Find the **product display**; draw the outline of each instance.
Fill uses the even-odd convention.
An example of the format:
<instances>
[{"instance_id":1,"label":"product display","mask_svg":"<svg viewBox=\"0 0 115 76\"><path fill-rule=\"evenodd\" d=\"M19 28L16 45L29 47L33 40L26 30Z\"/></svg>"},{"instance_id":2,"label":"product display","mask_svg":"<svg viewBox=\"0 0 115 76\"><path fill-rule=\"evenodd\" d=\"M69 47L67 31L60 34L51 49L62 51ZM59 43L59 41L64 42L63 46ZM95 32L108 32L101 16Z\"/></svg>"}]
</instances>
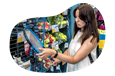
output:
<instances>
[{"instance_id":1,"label":"product display","mask_svg":"<svg viewBox=\"0 0 115 76\"><path fill-rule=\"evenodd\" d=\"M51 26L46 20L45 23L45 31L51 30ZM43 30L43 26L44 22L38 22L37 25L39 30Z\"/></svg>"},{"instance_id":2,"label":"product display","mask_svg":"<svg viewBox=\"0 0 115 76\"><path fill-rule=\"evenodd\" d=\"M21 66L20 68L22 73L23 72L28 72L45 73L54 73L52 72L58 73L62 73L61 70L60 65L62 64L58 64L57 69L52 70L51 58L43 59L40 58L35 55L36 53L40 52L39 48L40 48L39 44L41 45L42 43L42 46L40 47L49 48L55 49L55 51L62 53L65 49L64 50L64 45L65 41L67 44L67 33L68 33L66 29L68 28L66 28L68 20L67 10L65 13L66 16L63 17L63 15L59 14L52 16L46 16L46 19L44 15L44 17L34 17L25 19L19 22L18 22L16 27L19 32L20 29L20 34L18 31L17 36L18 34L18 43L23 42L24 42L24 53L22 52L23 53L19 56L21 56L21 61L23 58L24 63L26 63L29 58L31 65L31 67L29 64L29 66L25 68L25 66ZM56 27L54 32L52 26ZM25 29L22 29L21 31L21 26L22 27ZM64 29L65 30L65 32L63 33ZM45 26L45 30L44 28ZM61 31L62 29L63 31ZM44 34L44 38L43 36ZM44 45L43 43L44 41ZM54 58L53 56L52 58Z\"/></svg>"},{"instance_id":3,"label":"product display","mask_svg":"<svg viewBox=\"0 0 115 76\"><path fill-rule=\"evenodd\" d=\"M67 41L67 36L60 32L56 32L55 34L54 32L54 36L55 36L57 41L58 41L62 40L63 42Z\"/></svg>"},{"instance_id":4,"label":"product display","mask_svg":"<svg viewBox=\"0 0 115 76\"><path fill-rule=\"evenodd\" d=\"M64 20L64 18L60 13L59 15L50 17L47 18L50 24L53 25L57 24L59 28L64 28L66 26L67 22L68 21Z\"/></svg>"},{"instance_id":5,"label":"product display","mask_svg":"<svg viewBox=\"0 0 115 76\"><path fill-rule=\"evenodd\" d=\"M13 30L11 32L9 42L9 52L12 60L13 58L15 62L15 64L19 64L19 71L22 72L28 72L45 73L66 73L66 69L67 63L62 61L58 65L54 67L51 62L52 61L51 58L56 58L54 57L49 57L46 59L42 59L37 56L36 53L38 53L43 52L38 49L41 48L49 48L54 50L59 53L63 53L69 48L71 49L70 43L72 39L74 24L74 17L71 16L74 15L70 12L73 12L74 8L76 8L77 4L76 6L72 6L71 8L68 8L61 13L57 13L57 15L48 16L38 17L34 17L25 19L17 23L15 29L13 26ZM114 31L110 30L105 30L105 25L103 21L104 21L104 16L102 16L102 13L96 8L94 8L94 11L97 22L98 30L100 39L104 39L106 36L106 34L110 34L114 34ZM104 60L104 58L102 56L103 51L107 51L105 49L108 49L110 53L110 48L105 48L105 42L108 40L99 40L99 48L97 48L97 60ZM26 29L26 32L27 36L28 37L30 42L28 42L28 38L27 40L24 33L22 29L18 29L22 27L25 28L29 27ZM94 64L94 62L91 52L88 56L90 61L91 61L91 64ZM115 57L110 57L108 53L108 55L105 54L105 55L108 60L108 58L111 59ZM110 45L107 44L106 43L106 47L107 47L107 45L110 47ZM113 38L108 35L108 38ZM27 31L31 31L29 32L27 32ZM33 33L31 33L32 30ZM34 33L35 35L32 34ZM113 40L112 43L114 42ZM114 49L113 47L112 50ZM79 3L78 5L80 5ZM36 38L37 36L37 40ZM31 66L30 64L31 62ZM41 45L43 46L40 46ZM112 44L111 46L112 47ZM19 58L21 59L18 59Z\"/></svg>"},{"instance_id":6,"label":"product display","mask_svg":"<svg viewBox=\"0 0 115 76\"><path fill-rule=\"evenodd\" d=\"M46 48L51 48L57 51L58 52L62 53L62 51L59 47L59 45L67 41L67 35L66 35L61 32L58 31L60 30L56 31L52 32L54 33L50 32L53 30L51 30L53 25L50 25L46 20L45 22L44 21L40 22L37 22L37 24L33 26L28 25L30 26L28 27L32 27L31 28L33 32L35 30L33 29L32 28L35 28L36 25L38 28L38 32L35 32L36 35L44 46ZM23 38L26 40L21 40L24 41L25 55L30 57L30 60L31 66L30 69L34 71L38 71L38 67L39 69L39 71L44 69L45 72L50 71L48 70L52 71L49 69L52 64L51 65L51 60L49 58L41 60L43 59L39 58L36 56L35 55L36 52L32 51L34 49L30 47L27 40L26 39L23 35L26 35L24 33L24 32L21 33L22 35L21 37L20 33L18 37L18 38L22 37L23 36ZM35 38L33 37L32 36L30 32L32 32L28 30L26 33L28 37L29 39L30 37L30 42L31 40L33 45L35 41L33 42L32 38ZM64 21L60 24L57 25L65 25L66 27L66 22ZM60 17L62 21L63 19L63 18L60 14L58 20ZM22 67L24 68L30 66L30 65L26 65L24 66ZM39 64L41 67L37 66L35 66ZM25 22L23 23L21 23L25 25L24 23L27 23ZM44 30L44 26L45 24L45 28ZM62 41L61 42L61 43L58 42ZM32 18L31 20L33 21ZM19 38L18 40L19 43ZM52 70L55 71L57 70ZM31 23L33 23L32 21ZM57 28L59 29L61 28ZM54 66L53 68L55 68ZM35 47L36 49L36 46ZM37 68L34 68L35 67Z\"/></svg>"}]
</instances>

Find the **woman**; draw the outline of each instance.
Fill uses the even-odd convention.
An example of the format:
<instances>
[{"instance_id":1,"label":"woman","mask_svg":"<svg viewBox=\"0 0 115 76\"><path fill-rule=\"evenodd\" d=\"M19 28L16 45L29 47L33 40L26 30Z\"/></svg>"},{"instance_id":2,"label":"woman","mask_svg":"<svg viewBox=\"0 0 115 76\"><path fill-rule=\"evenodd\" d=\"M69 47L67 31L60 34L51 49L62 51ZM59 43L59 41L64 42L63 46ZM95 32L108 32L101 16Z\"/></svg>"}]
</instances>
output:
<instances>
[{"instance_id":1,"label":"woman","mask_svg":"<svg viewBox=\"0 0 115 76\"><path fill-rule=\"evenodd\" d=\"M62 54L63 53L59 53L52 49L45 48L41 48L39 49L44 51L43 52L39 54L35 54L37 55L41 58L44 59L50 56L55 56L53 64L55 66L62 61L67 62L67 72L75 71L90 65L91 64L90 61L88 57L88 56L90 52L93 58L94 61L96 58L96 48L99 41L99 34L97 30L97 25L95 16L93 8L89 5L87 4L83 4L85 5L81 5L74 9L73 14L73 15L75 18L74 31L73 38L70 43L69 48Z\"/></svg>"}]
</instances>

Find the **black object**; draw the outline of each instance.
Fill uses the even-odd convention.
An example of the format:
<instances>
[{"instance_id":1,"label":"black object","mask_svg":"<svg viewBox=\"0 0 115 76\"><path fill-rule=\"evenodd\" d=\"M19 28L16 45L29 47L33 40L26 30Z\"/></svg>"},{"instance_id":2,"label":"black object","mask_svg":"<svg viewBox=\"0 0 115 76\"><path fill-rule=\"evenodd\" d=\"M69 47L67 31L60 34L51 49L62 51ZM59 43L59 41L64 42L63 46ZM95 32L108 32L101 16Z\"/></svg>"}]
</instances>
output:
<instances>
[{"instance_id":1,"label":"black object","mask_svg":"<svg viewBox=\"0 0 115 76\"><path fill-rule=\"evenodd\" d=\"M102 51L99 47L98 45L97 48L97 52L96 50L97 57L97 59L100 55Z\"/></svg>"},{"instance_id":2,"label":"black object","mask_svg":"<svg viewBox=\"0 0 115 76\"><path fill-rule=\"evenodd\" d=\"M30 56L30 63L33 64L35 63L35 58L32 56Z\"/></svg>"},{"instance_id":3,"label":"black object","mask_svg":"<svg viewBox=\"0 0 115 76\"><path fill-rule=\"evenodd\" d=\"M94 61L91 55L91 52L88 56L90 60L91 63L95 62Z\"/></svg>"},{"instance_id":4,"label":"black object","mask_svg":"<svg viewBox=\"0 0 115 76\"><path fill-rule=\"evenodd\" d=\"M55 59L58 55L58 52L56 50L56 53L54 57Z\"/></svg>"}]
</instances>

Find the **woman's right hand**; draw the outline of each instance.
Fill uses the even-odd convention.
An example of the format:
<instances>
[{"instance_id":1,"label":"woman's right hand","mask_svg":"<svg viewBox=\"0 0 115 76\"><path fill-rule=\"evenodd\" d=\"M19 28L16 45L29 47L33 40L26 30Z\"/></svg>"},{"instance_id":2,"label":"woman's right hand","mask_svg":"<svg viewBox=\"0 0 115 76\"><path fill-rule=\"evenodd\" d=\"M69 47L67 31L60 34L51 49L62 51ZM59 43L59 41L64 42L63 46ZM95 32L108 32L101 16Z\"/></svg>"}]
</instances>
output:
<instances>
[{"instance_id":1,"label":"woman's right hand","mask_svg":"<svg viewBox=\"0 0 115 76\"><path fill-rule=\"evenodd\" d=\"M57 66L61 61L59 59L55 58L52 60L54 60L52 64L53 66Z\"/></svg>"}]
</instances>

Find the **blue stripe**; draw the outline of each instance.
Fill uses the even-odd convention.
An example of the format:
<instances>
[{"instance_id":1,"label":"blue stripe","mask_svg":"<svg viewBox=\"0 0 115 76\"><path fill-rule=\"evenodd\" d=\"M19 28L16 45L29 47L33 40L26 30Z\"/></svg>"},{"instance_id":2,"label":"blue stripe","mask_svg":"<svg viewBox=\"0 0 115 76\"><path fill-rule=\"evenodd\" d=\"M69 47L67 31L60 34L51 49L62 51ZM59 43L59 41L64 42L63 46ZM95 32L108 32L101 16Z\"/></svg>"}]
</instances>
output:
<instances>
[{"instance_id":1,"label":"blue stripe","mask_svg":"<svg viewBox=\"0 0 115 76\"><path fill-rule=\"evenodd\" d=\"M32 68L32 63L31 65L31 69L29 70L33 71Z\"/></svg>"},{"instance_id":2,"label":"blue stripe","mask_svg":"<svg viewBox=\"0 0 115 76\"><path fill-rule=\"evenodd\" d=\"M59 26L57 25L55 28L57 28Z\"/></svg>"},{"instance_id":3,"label":"blue stripe","mask_svg":"<svg viewBox=\"0 0 115 76\"><path fill-rule=\"evenodd\" d=\"M105 35L99 34L99 39L102 40L115 40L115 35Z\"/></svg>"},{"instance_id":4,"label":"blue stripe","mask_svg":"<svg viewBox=\"0 0 115 76\"><path fill-rule=\"evenodd\" d=\"M45 18L44 16L44 20L43 29L43 44L44 46L44 42L45 30Z\"/></svg>"},{"instance_id":5,"label":"blue stripe","mask_svg":"<svg viewBox=\"0 0 115 76\"><path fill-rule=\"evenodd\" d=\"M41 69L41 73L43 69L43 60L42 58Z\"/></svg>"},{"instance_id":6,"label":"blue stripe","mask_svg":"<svg viewBox=\"0 0 115 76\"><path fill-rule=\"evenodd\" d=\"M71 6L0 6L0 8L71 8Z\"/></svg>"}]
</instances>

